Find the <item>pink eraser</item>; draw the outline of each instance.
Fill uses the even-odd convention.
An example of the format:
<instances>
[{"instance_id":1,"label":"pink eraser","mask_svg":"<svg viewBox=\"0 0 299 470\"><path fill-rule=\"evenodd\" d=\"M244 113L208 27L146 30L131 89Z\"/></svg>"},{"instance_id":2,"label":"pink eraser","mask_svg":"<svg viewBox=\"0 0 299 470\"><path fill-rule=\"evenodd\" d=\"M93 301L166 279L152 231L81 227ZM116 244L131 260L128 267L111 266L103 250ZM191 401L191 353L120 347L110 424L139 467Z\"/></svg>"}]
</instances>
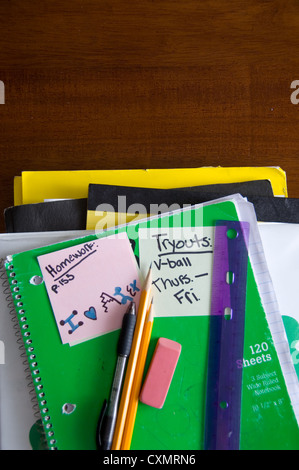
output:
<instances>
[{"instance_id":1,"label":"pink eraser","mask_svg":"<svg viewBox=\"0 0 299 470\"><path fill-rule=\"evenodd\" d=\"M181 345L174 341L164 338L159 338L141 391L140 397L140 401L150 406L157 408L162 408L164 404L169 388L181 351Z\"/></svg>"}]
</instances>

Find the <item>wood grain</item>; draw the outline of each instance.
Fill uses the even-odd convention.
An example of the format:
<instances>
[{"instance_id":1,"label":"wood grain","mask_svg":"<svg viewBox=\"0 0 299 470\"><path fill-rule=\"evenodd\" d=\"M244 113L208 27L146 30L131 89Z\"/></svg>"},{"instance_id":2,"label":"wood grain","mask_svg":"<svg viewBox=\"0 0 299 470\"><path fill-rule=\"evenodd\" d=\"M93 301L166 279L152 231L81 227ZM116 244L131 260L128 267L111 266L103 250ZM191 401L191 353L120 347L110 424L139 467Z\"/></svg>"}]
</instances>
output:
<instances>
[{"instance_id":1,"label":"wood grain","mask_svg":"<svg viewBox=\"0 0 299 470\"><path fill-rule=\"evenodd\" d=\"M56 2L31 0L1 0L0 5L0 79L5 83L5 104L0 106L0 156L1 160L0 210L13 204L13 177L25 170L192 167L205 165L280 166L287 172L289 196L299 197L299 105L292 104L290 84L299 78L299 6L296 0L179 1L122 1L77 0ZM1 219L0 230L5 230Z\"/></svg>"}]
</instances>

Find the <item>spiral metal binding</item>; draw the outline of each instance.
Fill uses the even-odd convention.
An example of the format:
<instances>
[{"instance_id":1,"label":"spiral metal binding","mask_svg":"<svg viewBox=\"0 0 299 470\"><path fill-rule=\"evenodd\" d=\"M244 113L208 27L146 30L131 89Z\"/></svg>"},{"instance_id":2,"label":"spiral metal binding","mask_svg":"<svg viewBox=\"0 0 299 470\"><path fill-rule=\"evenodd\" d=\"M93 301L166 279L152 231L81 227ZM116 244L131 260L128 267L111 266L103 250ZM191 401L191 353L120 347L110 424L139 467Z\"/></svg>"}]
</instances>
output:
<instances>
[{"instance_id":1,"label":"spiral metal binding","mask_svg":"<svg viewBox=\"0 0 299 470\"><path fill-rule=\"evenodd\" d=\"M40 437L42 448L48 448L54 451L56 442L49 412L38 365L33 342L30 335L30 330L26 315L26 311L23 304L21 295L13 265L9 260L0 259L0 278L2 282L2 286L15 332L16 339L19 349L26 375L27 384L37 426ZM9 270L6 272L5 266Z\"/></svg>"}]
</instances>

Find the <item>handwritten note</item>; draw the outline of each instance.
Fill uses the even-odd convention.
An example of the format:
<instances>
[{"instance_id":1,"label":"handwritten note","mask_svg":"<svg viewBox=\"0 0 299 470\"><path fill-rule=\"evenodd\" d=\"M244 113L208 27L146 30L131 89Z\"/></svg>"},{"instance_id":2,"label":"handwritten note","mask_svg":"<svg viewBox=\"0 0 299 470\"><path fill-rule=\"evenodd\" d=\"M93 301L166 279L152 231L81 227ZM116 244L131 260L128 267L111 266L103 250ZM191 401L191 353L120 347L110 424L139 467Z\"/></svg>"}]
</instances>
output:
<instances>
[{"instance_id":1,"label":"handwritten note","mask_svg":"<svg viewBox=\"0 0 299 470\"><path fill-rule=\"evenodd\" d=\"M71 344L81 342L117 329L121 328L122 318L132 300L138 304L141 289L139 280L137 264L127 235L123 233L118 235L87 242L50 253L38 257L38 260L59 331L62 342Z\"/></svg>"},{"instance_id":2,"label":"handwritten note","mask_svg":"<svg viewBox=\"0 0 299 470\"><path fill-rule=\"evenodd\" d=\"M175 230L167 228L139 229L140 247L140 264L143 274L147 272L149 266L151 263L153 275L153 290L155 310L155 315L163 317L174 316L210 315L212 280L213 252L214 227L202 227L198 228L187 228Z\"/></svg>"}]
</instances>

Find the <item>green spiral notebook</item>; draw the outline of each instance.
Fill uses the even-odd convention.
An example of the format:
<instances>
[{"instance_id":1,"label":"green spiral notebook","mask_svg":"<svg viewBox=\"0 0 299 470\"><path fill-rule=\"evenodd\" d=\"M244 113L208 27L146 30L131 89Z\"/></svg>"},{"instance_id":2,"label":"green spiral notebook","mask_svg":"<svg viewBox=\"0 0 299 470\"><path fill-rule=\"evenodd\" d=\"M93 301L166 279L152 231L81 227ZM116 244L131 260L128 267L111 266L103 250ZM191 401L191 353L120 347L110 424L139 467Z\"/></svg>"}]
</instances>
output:
<instances>
[{"instance_id":1,"label":"green spiral notebook","mask_svg":"<svg viewBox=\"0 0 299 470\"><path fill-rule=\"evenodd\" d=\"M196 206L113 229L99 234L60 243L14 255L8 258L6 268L40 410L45 449L96 449L95 433L102 404L109 394L116 361L116 352L119 328L107 333L99 330L82 338L79 333L87 323L96 325L97 307L92 304L94 291L84 287L76 293L81 297L86 296L86 311L81 313L70 301L69 310L56 299L73 283L77 274L66 262L64 253L68 253L68 262L78 264L88 280L93 278L92 264L94 245L117 233L123 241L126 232L141 268L141 280L146 271L139 237L140 229L159 227L195 227L213 245L213 228L218 220L246 220L251 222L251 244L255 243L255 222L250 204L239 196ZM207 309L210 297L205 294L205 303L199 314L159 315L155 317L147 364L158 338L166 337L182 344L182 352L163 408L159 411L141 403L138 408L131 449L195 450L203 448L210 315ZM288 379L274 344L270 320L275 314L262 303L256 280L255 268L248 262L243 369L240 449L299 449L299 431L292 400L292 380L297 375L290 370ZM126 301L138 294L141 283L140 279L130 279L126 286L116 285L113 292L99 284L96 288L97 300L109 311L112 305L125 306ZM211 275L211 254L203 268ZM105 263L104 274L109 274L114 261L111 257L111 263ZM57 260L60 253L63 262L54 264L49 259ZM46 283L45 272L53 283Z\"/></svg>"}]
</instances>

